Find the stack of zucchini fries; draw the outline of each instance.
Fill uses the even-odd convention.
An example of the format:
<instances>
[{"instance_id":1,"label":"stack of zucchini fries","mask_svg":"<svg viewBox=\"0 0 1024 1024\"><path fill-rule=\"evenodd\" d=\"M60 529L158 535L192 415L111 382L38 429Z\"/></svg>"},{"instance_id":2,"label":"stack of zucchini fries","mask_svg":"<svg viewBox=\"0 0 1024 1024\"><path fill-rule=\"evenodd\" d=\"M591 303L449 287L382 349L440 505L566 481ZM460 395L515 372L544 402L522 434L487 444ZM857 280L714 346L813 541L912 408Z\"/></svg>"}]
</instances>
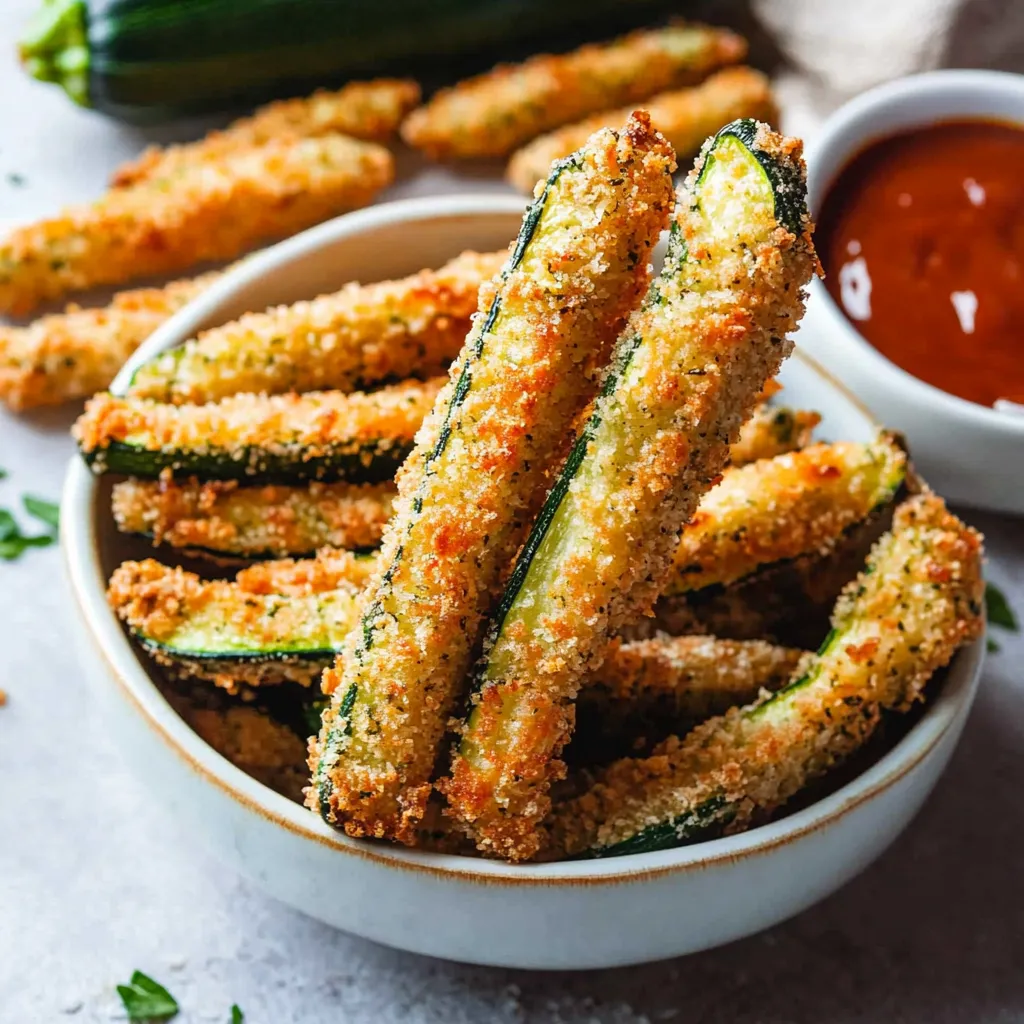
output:
<instances>
[{"instance_id":1,"label":"stack of zucchini fries","mask_svg":"<svg viewBox=\"0 0 1024 1024\"><path fill-rule=\"evenodd\" d=\"M74 429L84 456L96 471L117 474L112 503L119 529L207 560L202 574L150 558L121 564L111 578L108 598L132 636L165 670L175 705L199 733L248 772L296 798L309 735L308 805L347 834L516 860L613 856L689 843L752 826L863 745L886 713L909 709L936 671L981 630L981 542L912 473L902 443L884 432L871 442L814 442L815 411L787 408L773 384L803 310L804 288L816 269L799 144L748 118L731 122L709 139L678 192L673 189L674 149L640 111L551 165L508 252L460 255L444 267L253 315L212 330L139 368L125 395L96 395ZM801 578L782 614L766 615L760 599L786 572ZM827 604L832 618L807 642L792 643L785 627ZM666 228L670 239L663 269L651 280L652 248Z\"/></svg>"},{"instance_id":2,"label":"stack of zucchini fries","mask_svg":"<svg viewBox=\"0 0 1024 1024\"><path fill-rule=\"evenodd\" d=\"M393 180L394 160L384 145L398 135L430 159L511 158L506 174L512 185L529 193L554 161L576 151L598 128L619 128L638 101L645 101L655 125L681 156L695 153L706 136L735 117L775 120L776 108L767 78L751 68L735 65L746 55L747 41L726 29L679 23L649 29L559 55L541 55L456 84L420 107L420 87L412 80L378 79L269 105L193 143L150 149L116 169L106 196L16 231L0 243L0 315L26 316L53 299L96 286L120 286L140 276L176 274L200 263L233 259L266 240L290 234L343 211L371 202ZM217 278L212 272L163 285L119 292L107 306L50 312L25 326L0 325L0 401L17 411L84 398L109 386L121 365L152 331ZM262 382L240 373L223 385L225 394L260 389ZM325 313L326 298L306 311L313 318ZM187 393L187 380L171 384L180 397ZM399 359L391 372L403 376L409 367ZM299 376L291 384L298 389L310 386Z\"/></svg>"}]
</instances>

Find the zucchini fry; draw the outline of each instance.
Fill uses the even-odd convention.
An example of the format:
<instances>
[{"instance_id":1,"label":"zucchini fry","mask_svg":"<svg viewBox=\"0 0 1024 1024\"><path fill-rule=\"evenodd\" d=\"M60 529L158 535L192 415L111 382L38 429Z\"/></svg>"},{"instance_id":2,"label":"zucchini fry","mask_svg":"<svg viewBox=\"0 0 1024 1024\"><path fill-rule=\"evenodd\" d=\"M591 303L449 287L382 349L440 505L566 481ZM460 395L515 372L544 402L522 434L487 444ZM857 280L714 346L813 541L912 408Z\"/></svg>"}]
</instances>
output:
<instances>
[{"instance_id":1,"label":"zucchini fry","mask_svg":"<svg viewBox=\"0 0 1024 1024\"><path fill-rule=\"evenodd\" d=\"M736 641L707 636L661 636L653 639L613 645L594 678L585 680L578 697L576 726L569 751L574 761L597 761L636 752L638 743L648 746L735 706L755 701L762 689L774 692L787 682L806 653L798 649L779 647L760 640Z\"/></svg>"},{"instance_id":2,"label":"zucchini fry","mask_svg":"<svg viewBox=\"0 0 1024 1024\"><path fill-rule=\"evenodd\" d=\"M112 574L107 593L108 603L144 650L175 676L206 678L233 692L241 685L256 686L292 681L308 686L326 660L339 649L344 637L358 619L359 587L366 574L362 561L347 553L348 560L318 560L253 567L239 574L235 581L203 580L195 574L151 560L124 563Z\"/></svg>"},{"instance_id":3,"label":"zucchini fry","mask_svg":"<svg viewBox=\"0 0 1024 1024\"><path fill-rule=\"evenodd\" d=\"M504 65L440 91L425 105L412 112L400 128L404 141L435 159L501 157L541 133L598 111L642 100L662 90L698 80L715 68L742 60L746 53L746 40L726 30L699 25L679 25L638 31L603 44L590 44L564 55L540 55L516 65ZM592 133L587 133L559 157L578 148ZM528 184L530 190L547 172L546 168ZM630 111L614 124L621 124Z\"/></svg>"},{"instance_id":4,"label":"zucchini fry","mask_svg":"<svg viewBox=\"0 0 1024 1024\"><path fill-rule=\"evenodd\" d=\"M763 74L749 67L724 68L696 86L653 96L641 104L650 114L654 127L665 135L680 159L694 155L706 139L723 125L739 118L753 118L773 123L777 121L777 111L768 80ZM595 131L603 127L621 124L632 108L605 111L538 137L513 154L507 168L507 179L515 188L530 193L551 164L574 150Z\"/></svg>"},{"instance_id":5,"label":"zucchini fry","mask_svg":"<svg viewBox=\"0 0 1024 1024\"><path fill-rule=\"evenodd\" d=\"M519 238L494 288L481 297L481 312L400 476L396 512L385 534L381 573L369 587L372 596L363 619L347 641L344 655L324 676L324 690L333 696L309 762L314 775L309 800L328 822L350 833L413 842L431 790L430 780L450 712L459 697L485 613L543 497L547 469L563 449L570 427L597 389L595 369L606 359L614 338L649 282L649 256L671 210L673 155L642 114L619 131L597 133L581 151L557 165L525 215Z\"/></svg>"},{"instance_id":6,"label":"zucchini fry","mask_svg":"<svg viewBox=\"0 0 1024 1024\"><path fill-rule=\"evenodd\" d=\"M909 499L895 513L893 530L878 542L863 573L847 587L836 608L832 631L805 674L768 699L708 721L683 739L671 738L648 759L617 761L590 791L556 810L552 832L555 849L566 855L611 856L669 848L744 829L784 803L802 788L859 747L871 734L883 709L905 710L917 699L934 672L947 664L959 647L982 634L981 537L950 514L938 497L928 494Z\"/></svg>"},{"instance_id":7,"label":"zucchini fry","mask_svg":"<svg viewBox=\"0 0 1024 1024\"><path fill-rule=\"evenodd\" d=\"M204 291L220 276L216 271L191 279L177 280L159 288L139 289L118 293L106 308L85 309L70 304L64 313L42 317L26 327L0 326L0 398L11 410L20 411L85 398L108 387L126 360L151 333L180 308Z\"/></svg>"},{"instance_id":8,"label":"zucchini fry","mask_svg":"<svg viewBox=\"0 0 1024 1024\"><path fill-rule=\"evenodd\" d=\"M622 334L599 399L535 523L485 635L483 659L474 674L471 707L444 786L452 812L474 836L480 851L517 861L534 856L542 842L541 822L549 807L548 787L565 769L557 757L572 730L575 697L583 677L599 668L610 636L650 610L667 577L681 528L716 479L760 391L793 346L787 335L802 314L804 289L816 265L805 205L804 169L799 146L753 121L737 121L722 129L706 146L679 199L664 269Z\"/></svg>"},{"instance_id":9,"label":"zucchini fry","mask_svg":"<svg viewBox=\"0 0 1024 1024\"><path fill-rule=\"evenodd\" d=\"M336 91L319 90L308 97L279 101L261 107L251 116L237 120L221 131L213 131L200 141L167 147L150 146L137 158L119 165L112 178L111 187L120 188L166 177L182 169L217 161L243 150L289 137L315 137L330 133L337 133L368 141L385 141L394 134L402 120L420 101L420 89L416 82L408 79L378 79L364 82L353 82Z\"/></svg>"},{"instance_id":10,"label":"zucchini fry","mask_svg":"<svg viewBox=\"0 0 1024 1024\"><path fill-rule=\"evenodd\" d=\"M366 285L352 283L336 293L288 306L280 306L216 327L143 365L136 371L128 391L129 395L177 403L212 402L240 392L284 393L334 389L354 392L387 380L444 373L459 351L469 329L481 284L497 273L508 253L478 254L467 251L437 271L427 270L403 279Z\"/></svg>"},{"instance_id":11,"label":"zucchini fry","mask_svg":"<svg viewBox=\"0 0 1024 1024\"><path fill-rule=\"evenodd\" d=\"M230 155L220 162L181 169L170 179L112 191L92 203L69 208L60 215L13 231L0 245L0 313L19 315L30 312L40 303L72 291L107 284L116 285L145 276L174 273L206 261L231 259L262 241L291 234L344 211L368 204L393 179L393 160L386 148L337 135L275 143Z\"/></svg>"},{"instance_id":12,"label":"zucchini fry","mask_svg":"<svg viewBox=\"0 0 1024 1024\"><path fill-rule=\"evenodd\" d=\"M440 388L441 378L424 383L410 382L367 393L326 392L272 396L243 394L205 405L166 405L146 399L122 398L104 392L90 400L72 430L82 454L95 473L113 472L154 479L167 471L176 476L197 476L203 479L290 484L313 480L375 482L390 479L412 447L414 437Z\"/></svg>"},{"instance_id":13,"label":"zucchini fry","mask_svg":"<svg viewBox=\"0 0 1024 1024\"><path fill-rule=\"evenodd\" d=\"M822 419L817 412L791 409L763 404L757 407L751 417L742 427L738 441L732 445L730 452L730 462L733 467L743 466L761 459L770 458L806 447L811 441L814 430Z\"/></svg>"},{"instance_id":14,"label":"zucchini fry","mask_svg":"<svg viewBox=\"0 0 1024 1024\"><path fill-rule=\"evenodd\" d=\"M158 481L131 479L115 484L111 501L115 520L120 531L150 537L155 544L164 544L225 559L247 559L309 556L322 547L360 550L377 547L391 513L395 490L392 484L311 483L306 486L239 487L236 481L172 480L163 475Z\"/></svg>"},{"instance_id":15,"label":"zucchini fry","mask_svg":"<svg viewBox=\"0 0 1024 1024\"><path fill-rule=\"evenodd\" d=\"M907 463L905 452L885 435L869 445L850 442L821 444L726 471L684 527L664 593L670 596L714 585L727 585L768 564L832 549L850 527L862 521L893 499L906 479Z\"/></svg>"}]
</instances>

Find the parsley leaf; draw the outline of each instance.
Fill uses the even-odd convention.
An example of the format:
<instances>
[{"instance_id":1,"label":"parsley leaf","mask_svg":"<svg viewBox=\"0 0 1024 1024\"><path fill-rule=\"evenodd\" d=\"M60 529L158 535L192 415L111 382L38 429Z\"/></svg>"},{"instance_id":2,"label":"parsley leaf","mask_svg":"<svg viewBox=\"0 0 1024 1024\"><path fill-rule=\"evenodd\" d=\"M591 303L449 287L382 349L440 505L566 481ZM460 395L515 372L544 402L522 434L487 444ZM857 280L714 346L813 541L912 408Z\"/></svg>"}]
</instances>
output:
<instances>
[{"instance_id":1,"label":"parsley leaf","mask_svg":"<svg viewBox=\"0 0 1024 1024\"><path fill-rule=\"evenodd\" d=\"M59 505L31 495L25 494L22 499L24 507L27 513L55 530L59 529L60 513Z\"/></svg>"},{"instance_id":2,"label":"parsley leaf","mask_svg":"<svg viewBox=\"0 0 1024 1024\"><path fill-rule=\"evenodd\" d=\"M56 538L52 535L25 536L19 533L13 535L0 540L0 559L10 561L19 557L27 548L36 547L45 547L53 544Z\"/></svg>"},{"instance_id":3,"label":"parsley leaf","mask_svg":"<svg viewBox=\"0 0 1024 1024\"><path fill-rule=\"evenodd\" d=\"M1000 645L995 641L990 638L987 638L986 643L986 648L988 653L999 653L1001 649Z\"/></svg>"},{"instance_id":4,"label":"parsley leaf","mask_svg":"<svg viewBox=\"0 0 1024 1024\"><path fill-rule=\"evenodd\" d=\"M233 1004L231 1008L231 1020L230 1024L243 1024L244 1020L244 1014L238 1006L237 1004Z\"/></svg>"},{"instance_id":5,"label":"parsley leaf","mask_svg":"<svg viewBox=\"0 0 1024 1024\"><path fill-rule=\"evenodd\" d=\"M0 468L0 480L6 478L8 474L6 470L2 468Z\"/></svg>"},{"instance_id":6,"label":"parsley leaf","mask_svg":"<svg viewBox=\"0 0 1024 1024\"><path fill-rule=\"evenodd\" d=\"M1019 632L1020 628L1015 615L1004 594L993 583L987 583L985 591L985 601L988 620L990 624L1014 632Z\"/></svg>"},{"instance_id":7,"label":"parsley leaf","mask_svg":"<svg viewBox=\"0 0 1024 1024\"><path fill-rule=\"evenodd\" d=\"M16 521L11 513L6 509L0 507L0 542L4 542L19 535L20 531Z\"/></svg>"},{"instance_id":8,"label":"parsley leaf","mask_svg":"<svg viewBox=\"0 0 1024 1024\"><path fill-rule=\"evenodd\" d=\"M177 1002L164 987L136 969L131 978L129 985L117 985L117 991L120 996L130 1021L165 1021L175 1016L179 1010Z\"/></svg>"}]
</instances>

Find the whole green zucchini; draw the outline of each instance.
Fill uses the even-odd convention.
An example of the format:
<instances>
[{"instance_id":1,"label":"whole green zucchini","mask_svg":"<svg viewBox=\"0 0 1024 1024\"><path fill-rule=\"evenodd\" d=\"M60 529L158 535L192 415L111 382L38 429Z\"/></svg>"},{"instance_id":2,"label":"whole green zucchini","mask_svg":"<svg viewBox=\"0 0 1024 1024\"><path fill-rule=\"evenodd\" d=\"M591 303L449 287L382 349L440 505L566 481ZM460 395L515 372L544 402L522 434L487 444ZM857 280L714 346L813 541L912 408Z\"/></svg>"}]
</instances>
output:
<instances>
[{"instance_id":1,"label":"whole green zucchini","mask_svg":"<svg viewBox=\"0 0 1024 1024\"><path fill-rule=\"evenodd\" d=\"M640 12L664 5L654 0L438 0L140 0L43 0L43 6L20 42L20 55L29 75L59 84L75 102L130 121L148 122L302 93L357 77L393 72L439 81L453 73L453 60L467 58L466 70L478 70L529 41L544 49L553 46L549 33L584 28L589 35L635 25ZM485 57L484 51L498 46L503 50ZM606 24L594 22L602 15L612 16ZM572 41L557 37L558 46Z\"/></svg>"}]
</instances>

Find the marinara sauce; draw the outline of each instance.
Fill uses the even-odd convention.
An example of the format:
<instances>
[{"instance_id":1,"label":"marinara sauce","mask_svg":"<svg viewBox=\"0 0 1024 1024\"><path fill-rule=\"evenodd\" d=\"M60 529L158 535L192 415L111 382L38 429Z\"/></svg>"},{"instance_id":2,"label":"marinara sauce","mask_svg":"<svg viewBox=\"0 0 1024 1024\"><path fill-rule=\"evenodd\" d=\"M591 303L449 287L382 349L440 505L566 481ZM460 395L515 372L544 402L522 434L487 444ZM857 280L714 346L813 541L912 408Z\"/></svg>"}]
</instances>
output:
<instances>
[{"instance_id":1,"label":"marinara sauce","mask_svg":"<svg viewBox=\"0 0 1024 1024\"><path fill-rule=\"evenodd\" d=\"M1024 404L1024 129L994 122L968 120L936 124L879 140L854 158L833 183L822 204L815 239L829 291L860 333L889 359L916 376L952 394L987 406L1001 398Z\"/></svg>"}]
</instances>

